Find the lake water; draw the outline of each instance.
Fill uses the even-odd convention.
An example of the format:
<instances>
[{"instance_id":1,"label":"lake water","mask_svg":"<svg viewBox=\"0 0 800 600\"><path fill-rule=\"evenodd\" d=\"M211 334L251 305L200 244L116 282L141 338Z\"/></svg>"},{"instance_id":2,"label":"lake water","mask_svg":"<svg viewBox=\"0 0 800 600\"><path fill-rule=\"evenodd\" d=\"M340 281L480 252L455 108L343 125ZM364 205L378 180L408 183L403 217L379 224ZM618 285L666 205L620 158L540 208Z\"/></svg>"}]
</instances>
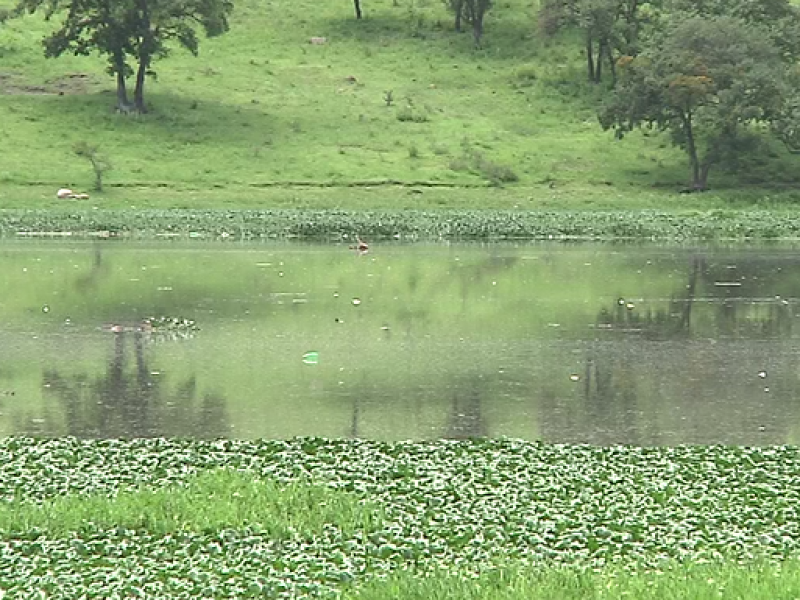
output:
<instances>
[{"instance_id":1,"label":"lake water","mask_svg":"<svg viewBox=\"0 0 800 600\"><path fill-rule=\"evenodd\" d=\"M768 444L797 443L800 439L800 257L792 245L709 247L543 243L493 244L371 244L369 254L360 254L344 244L311 245L296 244L74 242L0 241L0 435L148 436L282 438L304 435L390 439L491 436L600 444L668 445L685 443ZM169 325L147 319L169 317Z\"/></svg>"}]
</instances>

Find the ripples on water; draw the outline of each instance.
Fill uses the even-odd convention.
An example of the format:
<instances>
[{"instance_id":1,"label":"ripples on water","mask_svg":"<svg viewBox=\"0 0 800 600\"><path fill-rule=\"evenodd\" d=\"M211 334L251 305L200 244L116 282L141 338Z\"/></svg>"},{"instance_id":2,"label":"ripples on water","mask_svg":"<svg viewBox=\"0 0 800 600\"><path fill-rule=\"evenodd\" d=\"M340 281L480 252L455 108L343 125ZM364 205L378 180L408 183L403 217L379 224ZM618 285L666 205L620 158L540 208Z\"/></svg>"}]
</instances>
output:
<instances>
[{"instance_id":1,"label":"ripples on water","mask_svg":"<svg viewBox=\"0 0 800 600\"><path fill-rule=\"evenodd\" d=\"M26 243L0 243L0 269L4 281L0 303L0 434L73 435L84 437L163 436L282 438L303 435L392 439L485 436L509 436L560 442L655 444L704 443L759 444L797 442L800 422L797 315L800 311L800 258L788 247L696 248L594 244L405 245L372 243L365 255L342 245L243 244Z\"/></svg>"}]
</instances>

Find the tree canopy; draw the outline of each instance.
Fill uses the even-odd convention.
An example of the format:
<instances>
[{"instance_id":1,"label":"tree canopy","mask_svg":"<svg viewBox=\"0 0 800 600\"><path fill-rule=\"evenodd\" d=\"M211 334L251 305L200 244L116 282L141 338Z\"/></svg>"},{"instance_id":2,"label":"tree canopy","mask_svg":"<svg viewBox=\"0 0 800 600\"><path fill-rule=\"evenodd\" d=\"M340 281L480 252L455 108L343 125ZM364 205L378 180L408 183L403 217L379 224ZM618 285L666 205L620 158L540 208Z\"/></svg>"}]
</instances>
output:
<instances>
[{"instance_id":1,"label":"tree canopy","mask_svg":"<svg viewBox=\"0 0 800 600\"><path fill-rule=\"evenodd\" d=\"M118 109L125 111L146 112L144 93L146 77L153 74L152 67L153 62L168 55L172 42L197 55L199 47L198 28L208 36L220 35L228 30L228 17L233 8L232 0L22 0L21 5L30 12L45 10L48 18L64 13L60 28L43 40L46 57L57 57L66 52L83 55L97 52L107 57L109 73L116 76ZM126 79L135 74L134 105L128 102Z\"/></svg>"},{"instance_id":2,"label":"tree canopy","mask_svg":"<svg viewBox=\"0 0 800 600\"><path fill-rule=\"evenodd\" d=\"M791 92L787 82L788 69L780 48L764 28L732 16L691 16L683 19L672 19L645 52L636 57L624 57L619 61L621 74L619 84L599 114L601 123L605 129L613 129L619 139L637 127L652 127L669 132L674 143L685 150L690 160L693 189L706 189L710 169L715 165L730 163L747 147L751 147L755 138L749 134L748 125L773 122L783 114L785 103Z\"/></svg>"}]
</instances>

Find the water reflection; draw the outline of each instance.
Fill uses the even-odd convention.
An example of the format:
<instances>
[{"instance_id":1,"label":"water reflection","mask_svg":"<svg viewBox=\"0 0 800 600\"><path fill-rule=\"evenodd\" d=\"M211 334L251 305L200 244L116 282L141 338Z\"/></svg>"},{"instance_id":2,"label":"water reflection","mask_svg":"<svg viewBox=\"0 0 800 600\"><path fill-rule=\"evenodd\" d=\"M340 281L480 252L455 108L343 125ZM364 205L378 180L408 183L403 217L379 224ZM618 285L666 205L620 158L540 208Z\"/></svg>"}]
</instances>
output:
<instances>
[{"instance_id":1,"label":"water reflection","mask_svg":"<svg viewBox=\"0 0 800 600\"><path fill-rule=\"evenodd\" d=\"M799 342L794 325L800 296L800 261L792 247L673 248L579 244L433 245L370 244L370 254L355 254L344 245L79 244L2 242L0 252L0 433L93 437L172 436L215 437L287 437L303 435L385 438L508 436L563 442L655 444L700 443L768 444L798 441L800 410ZM139 325L144 318L188 316L201 326L196 335L159 335Z\"/></svg>"},{"instance_id":2,"label":"water reflection","mask_svg":"<svg viewBox=\"0 0 800 600\"><path fill-rule=\"evenodd\" d=\"M490 434L482 413L483 389L485 387L483 379L473 377L462 384L453 384L451 406L446 433L446 437L456 439L482 437Z\"/></svg>"},{"instance_id":3,"label":"water reflection","mask_svg":"<svg viewBox=\"0 0 800 600\"><path fill-rule=\"evenodd\" d=\"M185 437L210 438L222 437L230 433L225 399L218 394L208 393L198 399L196 378L191 376L178 384L174 392L170 393L165 389L163 377L149 366L144 343L151 341L150 334L138 328L133 331L115 331L111 333L112 348L105 372L96 376L86 372L63 374L56 368L46 367L41 378L45 401L53 400L61 409L62 419L55 415L51 403L47 403L50 408L41 419L32 419L36 427L26 432L40 435L69 435L84 438L180 436Z\"/></svg>"}]
</instances>

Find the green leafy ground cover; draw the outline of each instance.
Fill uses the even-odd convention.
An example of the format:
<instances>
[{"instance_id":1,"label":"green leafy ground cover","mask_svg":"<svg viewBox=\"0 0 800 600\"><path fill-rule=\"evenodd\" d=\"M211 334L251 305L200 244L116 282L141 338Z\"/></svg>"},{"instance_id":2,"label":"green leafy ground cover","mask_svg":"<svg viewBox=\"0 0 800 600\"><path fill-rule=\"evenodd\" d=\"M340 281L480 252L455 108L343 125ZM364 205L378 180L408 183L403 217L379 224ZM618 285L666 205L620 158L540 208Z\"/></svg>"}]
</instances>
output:
<instances>
[{"instance_id":1,"label":"green leafy ground cover","mask_svg":"<svg viewBox=\"0 0 800 600\"><path fill-rule=\"evenodd\" d=\"M666 240L759 239L791 239L800 237L800 215L784 210L737 211L733 210L676 213L660 210L596 211L546 211L421 209L397 210L303 210L281 209L249 210L170 210L148 209L135 211L125 210L0 210L0 235L12 236L59 237L63 235L148 238L171 237L186 239L252 239L297 238L336 241L353 239L357 234L372 241L379 239L399 239L407 241L477 239L643 239Z\"/></svg>"},{"instance_id":2,"label":"green leafy ground cover","mask_svg":"<svg viewBox=\"0 0 800 600\"><path fill-rule=\"evenodd\" d=\"M11 597L50 597L317 597L344 592L353 594L376 578L409 570L416 574L411 586L426 574L447 584L447 577L498 577L489 573L508 566L565 568L573 578L591 569L587 590L598 581L607 588L622 571L634 571L629 585L652 586L653 573L676 568L676 580L685 580L681 565L727 562L721 573L729 578L738 561L749 565L739 577L758 589L757 571L768 581L773 573L796 587L797 569L793 561L783 574L781 562L796 557L800 536L800 492L796 485L800 454L796 447L684 447L664 448L565 446L505 440L489 440L392 443L306 439L287 441L196 441L153 439L94 441L5 438L0 444L0 496L9 507L32 506L6 515L27 515L22 527L5 522L0 543L0 584ZM30 520L34 504L49 509L63 501L73 507L103 496L127 498L146 489L196 485L196 475L220 466L239 471L245 489L263 479L282 485L326 486L335 517L274 534L257 522L220 521L210 526L185 518L182 527L159 529L146 519L109 526L89 521L60 529ZM216 495L195 494L198 509L213 501L237 503L221 490ZM381 516L354 527L348 514ZM352 503L346 499L360 498L355 514ZM154 496L163 504L171 495Z\"/></svg>"}]
</instances>

